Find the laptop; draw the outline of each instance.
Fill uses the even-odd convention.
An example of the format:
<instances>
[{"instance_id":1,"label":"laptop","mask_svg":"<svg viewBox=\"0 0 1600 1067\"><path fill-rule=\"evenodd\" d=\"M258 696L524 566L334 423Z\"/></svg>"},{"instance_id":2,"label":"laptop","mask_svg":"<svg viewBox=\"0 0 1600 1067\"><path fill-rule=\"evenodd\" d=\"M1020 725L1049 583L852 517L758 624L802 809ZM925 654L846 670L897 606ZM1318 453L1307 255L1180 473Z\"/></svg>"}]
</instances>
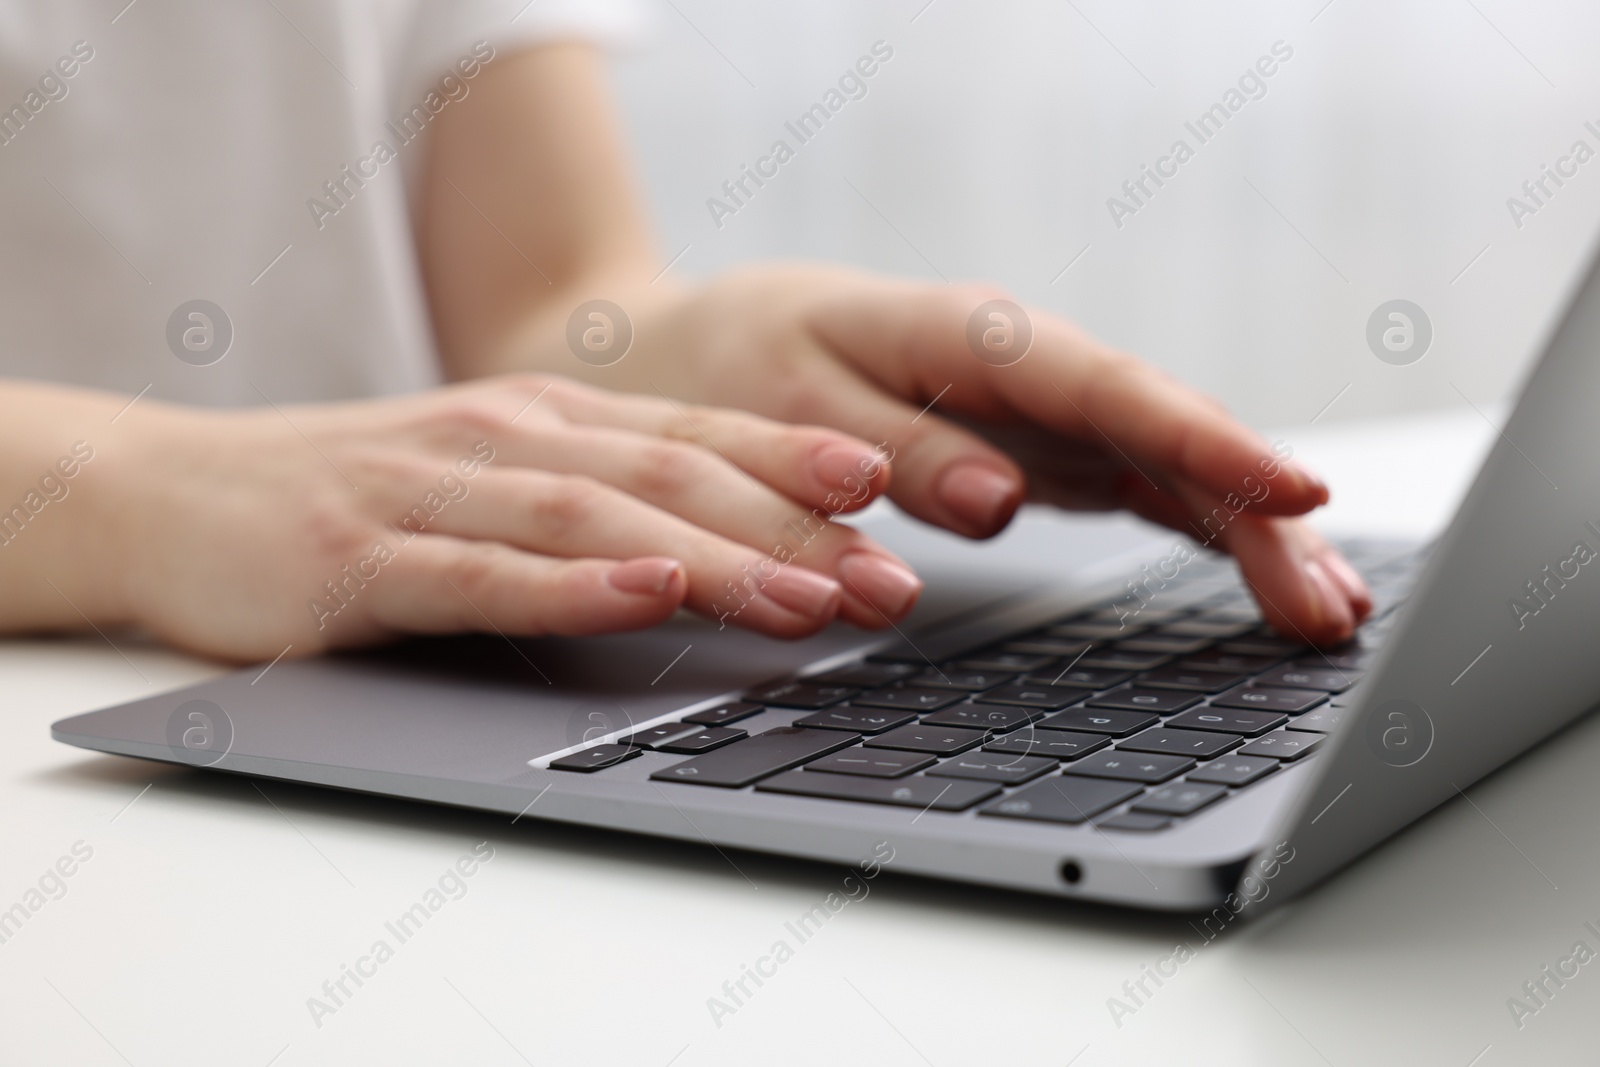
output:
<instances>
[{"instance_id":1,"label":"laptop","mask_svg":"<svg viewBox=\"0 0 1600 1067\"><path fill-rule=\"evenodd\" d=\"M223 771L653 835L1142 908L1236 914L1290 899L1583 714L1600 699L1600 418L1600 273L1582 277L1454 520L1431 546L1365 539L1342 546L1376 591L1377 609L1346 647L1319 649L1265 626L1231 561L1168 536L1095 571L1062 575L1063 552L1041 545L1020 588L952 616L883 637L837 628L798 643L780 643L685 616L645 633L578 639L447 638L247 669L178 691L64 719L52 727L56 740L98 751Z\"/></svg>"}]
</instances>

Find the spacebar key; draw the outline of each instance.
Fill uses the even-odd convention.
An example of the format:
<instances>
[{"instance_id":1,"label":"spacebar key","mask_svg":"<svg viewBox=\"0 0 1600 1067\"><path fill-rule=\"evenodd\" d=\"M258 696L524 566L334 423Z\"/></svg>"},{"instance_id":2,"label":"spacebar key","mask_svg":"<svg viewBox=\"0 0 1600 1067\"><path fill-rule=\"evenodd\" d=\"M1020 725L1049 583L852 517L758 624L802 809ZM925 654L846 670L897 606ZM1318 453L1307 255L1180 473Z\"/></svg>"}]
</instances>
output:
<instances>
[{"instance_id":1,"label":"spacebar key","mask_svg":"<svg viewBox=\"0 0 1600 1067\"><path fill-rule=\"evenodd\" d=\"M763 778L856 743L862 738L859 734L795 727L778 727L663 769L651 775L651 779L738 789Z\"/></svg>"},{"instance_id":2,"label":"spacebar key","mask_svg":"<svg viewBox=\"0 0 1600 1067\"><path fill-rule=\"evenodd\" d=\"M1000 793L1000 787L991 783L918 777L903 779L877 779L800 770L788 772L758 784L756 790L830 799L894 805L942 811L960 811Z\"/></svg>"}]
</instances>

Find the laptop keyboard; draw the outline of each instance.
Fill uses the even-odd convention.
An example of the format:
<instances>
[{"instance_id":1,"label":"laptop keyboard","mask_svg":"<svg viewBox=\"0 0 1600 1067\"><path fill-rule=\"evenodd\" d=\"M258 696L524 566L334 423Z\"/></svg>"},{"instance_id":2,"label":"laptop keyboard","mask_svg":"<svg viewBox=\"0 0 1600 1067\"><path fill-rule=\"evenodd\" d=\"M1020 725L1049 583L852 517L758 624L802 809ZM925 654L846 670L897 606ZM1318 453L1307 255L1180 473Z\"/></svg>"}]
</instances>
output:
<instances>
[{"instance_id":1,"label":"laptop keyboard","mask_svg":"<svg viewBox=\"0 0 1600 1067\"><path fill-rule=\"evenodd\" d=\"M1190 563L1158 592L1118 599L933 663L912 650L879 654L834 669L757 688L730 702L552 760L554 770L595 774L651 751L691 757L651 773L652 780L827 799L1066 824L1092 823L1102 829L1148 834L1221 803L1293 763L1314 758L1323 739L1340 727L1343 706L1385 636L1427 550L1378 542L1346 541L1339 546L1374 589L1375 611L1347 646L1320 650L1266 626L1229 560L1207 554ZM735 725L774 710L802 713L790 723L753 734Z\"/></svg>"}]
</instances>

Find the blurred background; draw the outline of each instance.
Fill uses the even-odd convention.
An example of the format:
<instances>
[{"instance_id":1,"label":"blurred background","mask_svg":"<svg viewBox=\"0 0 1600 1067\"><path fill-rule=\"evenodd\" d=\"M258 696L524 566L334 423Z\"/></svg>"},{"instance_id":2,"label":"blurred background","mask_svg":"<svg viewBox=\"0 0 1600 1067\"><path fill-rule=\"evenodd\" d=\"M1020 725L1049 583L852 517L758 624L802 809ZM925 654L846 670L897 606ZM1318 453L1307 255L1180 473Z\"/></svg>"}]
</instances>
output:
<instances>
[{"instance_id":1,"label":"blurred background","mask_svg":"<svg viewBox=\"0 0 1600 1067\"><path fill-rule=\"evenodd\" d=\"M652 0L655 26L640 48L615 58L616 82L658 225L663 255L699 277L754 258L832 259L928 280L991 280L1212 392L1253 425L1282 427L1482 404L1511 395L1584 257L1600 214L1600 157L1586 162L1538 207L1521 190L1582 140L1600 152L1600 92L1592 45L1600 36L1600 6L1503 0L1309 0L1191 4L1089 0L814 0L799 6L720 0ZM1409 299L1427 312L1435 335L1424 359L1403 367L1380 362L1365 340L1369 315L1389 299ZM894 54L807 144L786 129L881 40ZM1293 53L1206 144L1187 129L1279 41ZM1106 203L1182 137L1196 154L1118 228ZM797 154L719 227L706 203L782 138ZM1516 223L1506 201L1515 195L1538 210Z\"/></svg>"}]
</instances>

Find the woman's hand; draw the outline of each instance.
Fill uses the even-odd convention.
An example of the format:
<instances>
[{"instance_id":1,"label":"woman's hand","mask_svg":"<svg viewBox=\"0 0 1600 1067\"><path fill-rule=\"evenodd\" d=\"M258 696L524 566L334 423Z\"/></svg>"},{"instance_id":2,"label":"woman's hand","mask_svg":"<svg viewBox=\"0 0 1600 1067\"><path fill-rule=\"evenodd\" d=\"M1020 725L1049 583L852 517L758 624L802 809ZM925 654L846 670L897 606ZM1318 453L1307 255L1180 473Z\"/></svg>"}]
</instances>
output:
<instances>
[{"instance_id":1,"label":"woman's hand","mask_svg":"<svg viewBox=\"0 0 1600 1067\"><path fill-rule=\"evenodd\" d=\"M725 337L719 345L697 340L686 348L747 366L738 378L714 364L704 376L704 399L888 441L898 458L892 498L913 514L969 536L988 537L1004 527L1024 498L1089 510L1124 508L1235 556L1267 619L1279 629L1323 644L1344 640L1373 606L1364 582L1336 551L1297 517L1329 500L1322 481L1229 416L1220 405L1143 362L1099 343L1065 320L1037 310L1025 311L1033 342L1024 356L1004 366L978 357L970 341L969 322L980 306L1006 295L992 288L917 284L828 269L780 268L733 276L708 288L678 312L688 322L735 322L728 305L747 307L745 320L760 339ZM769 352L768 365L753 373L737 352Z\"/></svg>"},{"instance_id":2,"label":"woman's hand","mask_svg":"<svg viewBox=\"0 0 1600 1067\"><path fill-rule=\"evenodd\" d=\"M969 339L969 322L982 306L1005 295L983 287L916 284L830 267L782 266L736 271L705 286L664 295L637 290L634 351L614 367L590 369L533 329L510 343L543 366L560 366L617 388L662 388L687 399L740 407L786 421L829 426L892 447L896 473L889 497L911 514L970 537L989 537L1005 527L1024 498L1089 510L1125 508L1236 557L1268 620L1279 629L1325 644L1344 640L1371 609L1370 593L1354 570L1298 516L1326 502L1329 492L1317 478L1232 418L1219 405L1142 362L1099 343L1060 318L1032 309L1011 326L1032 331L1032 344L1021 357L981 358Z\"/></svg>"},{"instance_id":3,"label":"woman's hand","mask_svg":"<svg viewBox=\"0 0 1600 1067\"><path fill-rule=\"evenodd\" d=\"M867 537L826 517L864 506L889 484L886 458L866 442L833 430L787 425L744 413L604 392L561 379L521 374L393 400L210 413L142 401L110 425L102 397L77 412L96 451L68 497L0 552L0 567L31 590L13 605L42 604L31 623L140 623L179 647L235 659L270 659L291 645L294 656L401 634L480 630L516 634L589 634L648 627L684 608L773 636L803 637L838 617L864 627L884 627L910 610L922 585L898 560ZM71 390L40 390L64 404ZM9 629L31 624L12 616Z\"/></svg>"}]
</instances>

